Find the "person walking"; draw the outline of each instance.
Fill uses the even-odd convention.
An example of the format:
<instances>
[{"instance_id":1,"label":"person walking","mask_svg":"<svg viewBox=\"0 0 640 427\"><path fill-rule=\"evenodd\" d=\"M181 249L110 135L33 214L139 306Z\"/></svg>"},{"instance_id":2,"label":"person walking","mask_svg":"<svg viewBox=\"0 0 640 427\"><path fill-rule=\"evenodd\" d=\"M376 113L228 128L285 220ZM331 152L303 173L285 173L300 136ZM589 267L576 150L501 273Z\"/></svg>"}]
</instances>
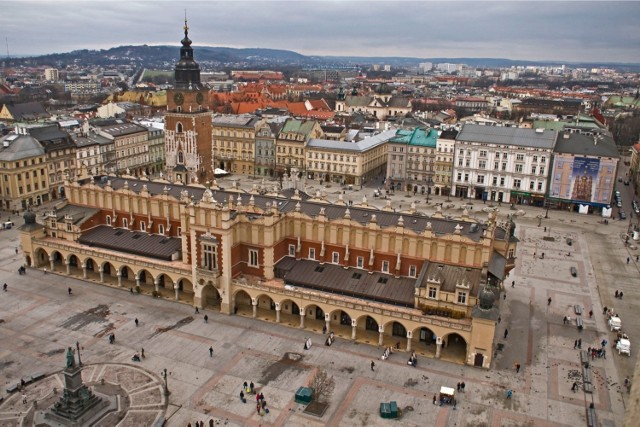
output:
<instances>
[{"instance_id":1,"label":"person walking","mask_svg":"<svg viewBox=\"0 0 640 427\"><path fill-rule=\"evenodd\" d=\"M22 402L23 404L27 404L27 395L24 393L22 393Z\"/></svg>"},{"instance_id":2,"label":"person walking","mask_svg":"<svg viewBox=\"0 0 640 427\"><path fill-rule=\"evenodd\" d=\"M567 322L567 316L564 316L563 320L563 324L566 324Z\"/></svg>"},{"instance_id":3,"label":"person walking","mask_svg":"<svg viewBox=\"0 0 640 427\"><path fill-rule=\"evenodd\" d=\"M208 315L205 315L204 318L205 323L208 323Z\"/></svg>"},{"instance_id":4,"label":"person walking","mask_svg":"<svg viewBox=\"0 0 640 427\"><path fill-rule=\"evenodd\" d=\"M144 348L141 348L141 358L144 359L145 357Z\"/></svg>"},{"instance_id":5,"label":"person walking","mask_svg":"<svg viewBox=\"0 0 640 427\"><path fill-rule=\"evenodd\" d=\"M466 385L464 381L462 382L461 383L461 391L463 392L465 391L465 387Z\"/></svg>"},{"instance_id":6,"label":"person walking","mask_svg":"<svg viewBox=\"0 0 640 427\"><path fill-rule=\"evenodd\" d=\"M578 349L581 349L581 342L582 344L581 339L582 338L578 339L577 343Z\"/></svg>"},{"instance_id":7,"label":"person walking","mask_svg":"<svg viewBox=\"0 0 640 427\"><path fill-rule=\"evenodd\" d=\"M517 373L519 373L521 365L519 363L515 363L516 374Z\"/></svg>"},{"instance_id":8,"label":"person walking","mask_svg":"<svg viewBox=\"0 0 640 427\"><path fill-rule=\"evenodd\" d=\"M374 371L375 366L375 362L372 360L370 365L371 369L371 371Z\"/></svg>"},{"instance_id":9,"label":"person walking","mask_svg":"<svg viewBox=\"0 0 640 427\"><path fill-rule=\"evenodd\" d=\"M552 299L550 296L548 299L548 305L550 305L552 301Z\"/></svg>"},{"instance_id":10,"label":"person walking","mask_svg":"<svg viewBox=\"0 0 640 427\"><path fill-rule=\"evenodd\" d=\"M508 335L508 329L505 329L504 334L504 339L506 339Z\"/></svg>"},{"instance_id":11,"label":"person walking","mask_svg":"<svg viewBox=\"0 0 640 427\"><path fill-rule=\"evenodd\" d=\"M575 340L574 343L574 349L576 349L578 345L578 340Z\"/></svg>"},{"instance_id":12,"label":"person walking","mask_svg":"<svg viewBox=\"0 0 640 427\"><path fill-rule=\"evenodd\" d=\"M195 313L193 314L199 314L199 309L196 305L195 309Z\"/></svg>"},{"instance_id":13,"label":"person walking","mask_svg":"<svg viewBox=\"0 0 640 427\"><path fill-rule=\"evenodd\" d=\"M139 324L139 322L138 317L137 319L136 317L134 321L136 326L137 328Z\"/></svg>"},{"instance_id":14,"label":"person walking","mask_svg":"<svg viewBox=\"0 0 640 427\"><path fill-rule=\"evenodd\" d=\"M515 286L515 280L513 280L512 283L512 288L516 287Z\"/></svg>"},{"instance_id":15,"label":"person walking","mask_svg":"<svg viewBox=\"0 0 640 427\"><path fill-rule=\"evenodd\" d=\"M630 257L627 257L627 264L631 263L630 262Z\"/></svg>"},{"instance_id":16,"label":"person walking","mask_svg":"<svg viewBox=\"0 0 640 427\"><path fill-rule=\"evenodd\" d=\"M68 291L68 295L71 296L72 294L72 290L69 286Z\"/></svg>"},{"instance_id":17,"label":"person walking","mask_svg":"<svg viewBox=\"0 0 640 427\"><path fill-rule=\"evenodd\" d=\"M4 283L3 288L4 291L7 292L8 285L6 284L8 283Z\"/></svg>"},{"instance_id":18,"label":"person walking","mask_svg":"<svg viewBox=\"0 0 640 427\"><path fill-rule=\"evenodd\" d=\"M592 318L593 314L593 310L590 310L589 313L589 317Z\"/></svg>"},{"instance_id":19,"label":"person walking","mask_svg":"<svg viewBox=\"0 0 640 427\"><path fill-rule=\"evenodd\" d=\"M578 387L576 382L573 382L571 389L574 393L576 392L577 388Z\"/></svg>"},{"instance_id":20,"label":"person walking","mask_svg":"<svg viewBox=\"0 0 640 427\"><path fill-rule=\"evenodd\" d=\"M213 349L211 345L209 349L210 356L212 359L213 353Z\"/></svg>"}]
</instances>

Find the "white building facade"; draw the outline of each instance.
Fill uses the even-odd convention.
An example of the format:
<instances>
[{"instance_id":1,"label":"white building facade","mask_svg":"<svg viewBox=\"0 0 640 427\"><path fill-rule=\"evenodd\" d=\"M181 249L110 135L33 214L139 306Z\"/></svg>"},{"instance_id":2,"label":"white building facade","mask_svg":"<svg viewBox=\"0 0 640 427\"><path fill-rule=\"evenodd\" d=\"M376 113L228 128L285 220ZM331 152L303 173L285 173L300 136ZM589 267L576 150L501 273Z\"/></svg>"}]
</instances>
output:
<instances>
[{"instance_id":1,"label":"white building facade","mask_svg":"<svg viewBox=\"0 0 640 427\"><path fill-rule=\"evenodd\" d=\"M557 132L543 129L530 129L466 124L456 138L454 151L453 174L453 194L457 197L498 202L543 206L548 184L553 149L557 138Z\"/></svg>"}]
</instances>

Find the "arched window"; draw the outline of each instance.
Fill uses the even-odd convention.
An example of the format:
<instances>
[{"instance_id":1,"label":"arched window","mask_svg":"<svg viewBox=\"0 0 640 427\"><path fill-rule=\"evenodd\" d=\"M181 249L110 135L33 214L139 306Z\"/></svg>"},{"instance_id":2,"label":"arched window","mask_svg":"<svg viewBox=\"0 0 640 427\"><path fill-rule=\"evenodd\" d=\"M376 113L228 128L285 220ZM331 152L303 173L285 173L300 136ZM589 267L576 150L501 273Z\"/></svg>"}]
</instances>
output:
<instances>
[{"instance_id":1,"label":"arched window","mask_svg":"<svg viewBox=\"0 0 640 427\"><path fill-rule=\"evenodd\" d=\"M108 214L106 217L106 224L109 226L111 226L111 218Z\"/></svg>"},{"instance_id":2,"label":"arched window","mask_svg":"<svg viewBox=\"0 0 640 427\"><path fill-rule=\"evenodd\" d=\"M165 235L164 234L164 226L161 224L159 224L158 228L159 234Z\"/></svg>"},{"instance_id":3,"label":"arched window","mask_svg":"<svg viewBox=\"0 0 640 427\"><path fill-rule=\"evenodd\" d=\"M179 121L176 126L176 132L178 133L182 133L183 131L183 126Z\"/></svg>"},{"instance_id":4,"label":"arched window","mask_svg":"<svg viewBox=\"0 0 640 427\"><path fill-rule=\"evenodd\" d=\"M183 164L184 162L183 152L181 151L179 151L178 154L178 158L177 163L179 164Z\"/></svg>"}]
</instances>

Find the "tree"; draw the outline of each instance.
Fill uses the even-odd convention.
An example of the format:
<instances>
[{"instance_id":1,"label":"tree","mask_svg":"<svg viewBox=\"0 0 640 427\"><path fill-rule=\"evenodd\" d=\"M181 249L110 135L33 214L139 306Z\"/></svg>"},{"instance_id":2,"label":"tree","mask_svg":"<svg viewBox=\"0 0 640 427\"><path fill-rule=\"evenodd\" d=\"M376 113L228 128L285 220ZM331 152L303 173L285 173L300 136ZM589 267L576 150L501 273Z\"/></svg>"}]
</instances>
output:
<instances>
[{"instance_id":1,"label":"tree","mask_svg":"<svg viewBox=\"0 0 640 427\"><path fill-rule=\"evenodd\" d=\"M335 382L333 376L328 376L327 372L321 369L319 369L313 378L311 384L311 388L313 389L314 395L314 399L322 403L326 403L331 397L333 393L335 386Z\"/></svg>"}]
</instances>

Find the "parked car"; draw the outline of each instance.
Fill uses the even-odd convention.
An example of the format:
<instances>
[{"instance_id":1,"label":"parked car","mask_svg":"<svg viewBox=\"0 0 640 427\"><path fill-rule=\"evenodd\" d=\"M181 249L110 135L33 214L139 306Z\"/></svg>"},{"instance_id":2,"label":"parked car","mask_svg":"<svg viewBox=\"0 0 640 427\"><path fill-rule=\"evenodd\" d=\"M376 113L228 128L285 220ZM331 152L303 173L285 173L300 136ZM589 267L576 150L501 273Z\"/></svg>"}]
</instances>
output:
<instances>
[{"instance_id":1,"label":"parked car","mask_svg":"<svg viewBox=\"0 0 640 427\"><path fill-rule=\"evenodd\" d=\"M629 181L627 179L625 182L624 180L624 185L628 186L629 185Z\"/></svg>"},{"instance_id":2,"label":"parked car","mask_svg":"<svg viewBox=\"0 0 640 427\"><path fill-rule=\"evenodd\" d=\"M616 206L619 208L623 207L622 206L622 202L619 198L616 203Z\"/></svg>"},{"instance_id":3,"label":"parked car","mask_svg":"<svg viewBox=\"0 0 640 427\"><path fill-rule=\"evenodd\" d=\"M570 269L570 272L573 277L577 277L577 271L576 267L572 266Z\"/></svg>"},{"instance_id":4,"label":"parked car","mask_svg":"<svg viewBox=\"0 0 640 427\"><path fill-rule=\"evenodd\" d=\"M627 218L625 211L621 210L619 212L619 217L622 221L623 220Z\"/></svg>"}]
</instances>

